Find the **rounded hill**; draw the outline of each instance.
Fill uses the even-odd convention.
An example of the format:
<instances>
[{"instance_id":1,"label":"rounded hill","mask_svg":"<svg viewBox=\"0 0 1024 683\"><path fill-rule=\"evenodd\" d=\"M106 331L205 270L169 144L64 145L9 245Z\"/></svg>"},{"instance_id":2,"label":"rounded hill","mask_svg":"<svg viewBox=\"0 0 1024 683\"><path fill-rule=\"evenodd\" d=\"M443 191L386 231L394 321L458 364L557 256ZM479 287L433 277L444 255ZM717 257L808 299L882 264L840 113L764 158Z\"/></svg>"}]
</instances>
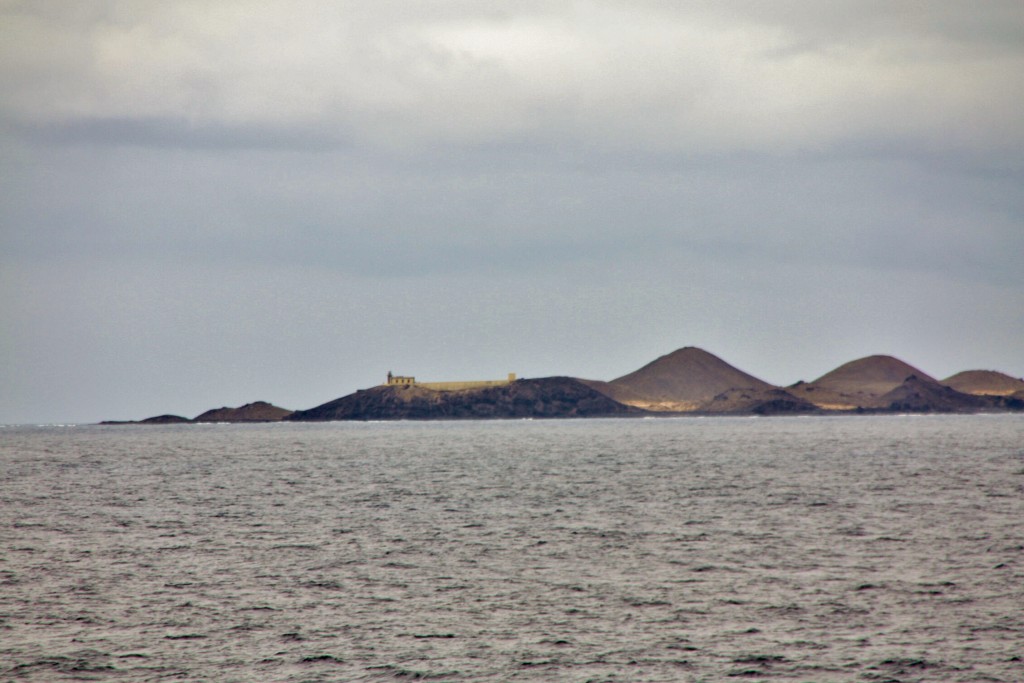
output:
<instances>
[{"instance_id":1,"label":"rounded hill","mask_svg":"<svg viewBox=\"0 0 1024 683\"><path fill-rule=\"evenodd\" d=\"M958 373L945 379L942 383L960 392L977 395L1004 396L1010 396L1024 391L1024 380L997 371L985 370L970 370Z\"/></svg>"},{"instance_id":2,"label":"rounded hill","mask_svg":"<svg viewBox=\"0 0 1024 683\"><path fill-rule=\"evenodd\" d=\"M610 382L610 386L656 401L701 403L730 390L739 388L763 390L774 389L771 385L730 365L713 354L696 347L684 347L657 359L637 370Z\"/></svg>"},{"instance_id":3,"label":"rounded hill","mask_svg":"<svg viewBox=\"0 0 1024 683\"><path fill-rule=\"evenodd\" d=\"M873 355L846 363L810 383L819 388L847 394L869 394L878 396L886 393L901 385L909 376L915 376L920 380L937 383L935 379L903 361L891 356L883 355Z\"/></svg>"},{"instance_id":4,"label":"rounded hill","mask_svg":"<svg viewBox=\"0 0 1024 683\"><path fill-rule=\"evenodd\" d=\"M789 392L812 403L821 408L831 410L849 410L860 408L876 407L880 397L898 388L910 377L915 377L922 382L938 384L936 380L905 362L889 355L873 355L846 363L811 382L800 382L787 388Z\"/></svg>"}]
</instances>

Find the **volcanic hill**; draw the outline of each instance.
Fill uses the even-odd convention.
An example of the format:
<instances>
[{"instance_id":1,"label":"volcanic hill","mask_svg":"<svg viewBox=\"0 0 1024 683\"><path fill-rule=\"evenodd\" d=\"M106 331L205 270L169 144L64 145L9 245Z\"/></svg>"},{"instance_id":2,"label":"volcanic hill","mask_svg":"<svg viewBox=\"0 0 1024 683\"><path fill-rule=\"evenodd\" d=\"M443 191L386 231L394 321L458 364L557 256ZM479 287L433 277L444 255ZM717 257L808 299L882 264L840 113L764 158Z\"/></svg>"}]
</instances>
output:
<instances>
[{"instance_id":1,"label":"volcanic hill","mask_svg":"<svg viewBox=\"0 0 1024 683\"><path fill-rule=\"evenodd\" d=\"M793 394L826 409L852 409L876 406L880 397L898 387L911 375L923 380L938 383L935 379L901 360L885 355L873 355L846 363L809 383L801 382L786 388Z\"/></svg>"},{"instance_id":2,"label":"volcanic hill","mask_svg":"<svg viewBox=\"0 0 1024 683\"><path fill-rule=\"evenodd\" d=\"M666 355L662 356L633 372L611 381L613 386L627 389L644 396L667 401L701 401L709 399L726 390L739 387L770 389L771 385L730 365L713 354L696 347L684 347Z\"/></svg>"},{"instance_id":3,"label":"volcanic hill","mask_svg":"<svg viewBox=\"0 0 1024 683\"><path fill-rule=\"evenodd\" d=\"M846 363L810 383L801 382L788 388L794 395L807 399L823 409L917 412L956 412L975 411L988 408L1010 407L999 402L961 392L942 383L905 362L890 356L874 355Z\"/></svg>"},{"instance_id":4,"label":"volcanic hill","mask_svg":"<svg viewBox=\"0 0 1024 683\"><path fill-rule=\"evenodd\" d=\"M943 384L963 393L978 395L1003 396L1019 395L1019 397L1024 398L1024 380L997 371L985 370L970 370L958 373L949 377L942 381Z\"/></svg>"},{"instance_id":5,"label":"volcanic hill","mask_svg":"<svg viewBox=\"0 0 1024 683\"><path fill-rule=\"evenodd\" d=\"M662 412L768 413L783 412L807 412L816 410L814 405L783 390L738 369L705 350L695 347L684 347L661 357L633 372L606 383L588 382L594 388L623 403L648 410Z\"/></svg>"}]
</instances>

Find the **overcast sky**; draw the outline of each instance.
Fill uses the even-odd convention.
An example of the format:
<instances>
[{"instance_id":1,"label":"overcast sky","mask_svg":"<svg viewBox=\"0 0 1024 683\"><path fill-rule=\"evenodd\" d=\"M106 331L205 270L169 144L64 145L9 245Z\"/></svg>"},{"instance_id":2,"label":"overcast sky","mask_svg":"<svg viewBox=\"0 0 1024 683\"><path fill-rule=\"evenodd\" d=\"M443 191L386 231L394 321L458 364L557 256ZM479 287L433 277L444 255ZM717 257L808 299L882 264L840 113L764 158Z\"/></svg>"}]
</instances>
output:
<instances>
[{"instance_id":1,"label":"overcast sky","mask_svg":"<svg viewBox=\"0 0 1024 683\"><path fill-rule=\"evenodd\" d=\"M167 412L192 417L209 408L265 400L292 409L306 408L382 381L388 370L430 381L568 375L611 380L681 346L699 346L777 385L814 379L844 362L879 352L896 356L937 377L979 367L1024 376L1024 6L1021 2L784 0L505 2L470 0L339 2L84 0L0 0L0 423L136 419Z\"/></svg>"}]
</instances>

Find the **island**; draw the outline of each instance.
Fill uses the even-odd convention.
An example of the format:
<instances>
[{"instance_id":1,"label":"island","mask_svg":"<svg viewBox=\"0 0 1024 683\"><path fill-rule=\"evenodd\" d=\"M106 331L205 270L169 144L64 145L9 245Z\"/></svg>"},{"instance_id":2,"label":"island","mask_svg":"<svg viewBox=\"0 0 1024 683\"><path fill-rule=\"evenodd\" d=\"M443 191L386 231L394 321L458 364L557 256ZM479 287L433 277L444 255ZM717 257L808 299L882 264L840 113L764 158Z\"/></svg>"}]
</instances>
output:
<instances>
[{"instance_id":1,"label":"island","mask_svg":"<svg viewBox=\"0 0 1024 683\"><path fill-rule=\"evenodd\" d=\"M170 424L358 420L433 420L744 415L823 415L900 413L960 413L1024 411L1024 380L991 370L968 370L940 381L904 361L883 354L852 360L810 382L800 381L787 387L775 386L733 366L713 354L696 347L682 347L610 382L564 376L521 379L511 372L504 379L419 382L415 376L387 373L382 384L349 394L308 409L291 411L260 400L235 408L214 408L191 419L174 415L162 415L138 421L111 421L102 424Z\"/></svg>"}]
</instances>

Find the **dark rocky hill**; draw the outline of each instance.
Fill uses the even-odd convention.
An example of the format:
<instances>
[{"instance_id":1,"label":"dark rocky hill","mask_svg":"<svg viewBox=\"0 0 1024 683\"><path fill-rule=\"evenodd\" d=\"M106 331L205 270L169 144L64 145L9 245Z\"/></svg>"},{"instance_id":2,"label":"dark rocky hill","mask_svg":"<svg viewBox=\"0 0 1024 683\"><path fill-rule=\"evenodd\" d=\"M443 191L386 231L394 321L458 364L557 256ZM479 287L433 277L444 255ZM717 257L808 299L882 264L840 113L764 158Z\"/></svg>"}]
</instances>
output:
<instances>
[{"instance_id":1,"label":"dark rocky hill","mask_svg":"<svg viewBox=\"0 0 1024 683\"><path fill-rule=\"evenodd\" d=\"M144 419L139 422L142 424L179 424L192 422L189 419L178 415L165 414Z\"/></svg>"},{"instance_id":2,"label":"dark rocky hill","mask_svg":"<svg viewBox=\"0 0 1024 683\"><path fill-rule=\"evenodd\" d=\"M380 386L359 391L308 410L297 411L286 419L295 421L473 419L500 418L554 418L641 415L644 411L618 403L578 380L566 377L517 380L504 386L454 391L439 391L417 386Z\"/></svg>"},{"instance_id":3,"label":"dark rocky hill","mask_svg":"<svg viewBox=\"0 0 1024 683\"><path fill-rule=\"evenodd\" d=\"M1002 407L999 399L962 393L929 378L922 378L912 375L895 388L878 398L875 404L880 409L903 412L970 412L988 408Z\"/></svg>"},{"instance_id":4,"label":"dark rocky hill","mask_svg":"<svg viewBox=\"0 0 1024 683\"><path fill-rule=\"evenodd\" d=\"M193 422L256 422L279 421L291 415L293 411L278 407L263 401L257 401L237 408L225 407L209 410L194 418Z\"/></svg>"},{"instance_id":5,"label":"dark rocky hill","mask_svg":"<svg viewBox=\"0 0 1024 683\"><path fill-rule=\"evenodd\" d=\"M183 424L188 424L193 421L181 416L169 414L164 414L143 419L136 421L104 421L99 424L104 425L131 425L135 424L154 425Z\"/></svg>"}]
</instances>

